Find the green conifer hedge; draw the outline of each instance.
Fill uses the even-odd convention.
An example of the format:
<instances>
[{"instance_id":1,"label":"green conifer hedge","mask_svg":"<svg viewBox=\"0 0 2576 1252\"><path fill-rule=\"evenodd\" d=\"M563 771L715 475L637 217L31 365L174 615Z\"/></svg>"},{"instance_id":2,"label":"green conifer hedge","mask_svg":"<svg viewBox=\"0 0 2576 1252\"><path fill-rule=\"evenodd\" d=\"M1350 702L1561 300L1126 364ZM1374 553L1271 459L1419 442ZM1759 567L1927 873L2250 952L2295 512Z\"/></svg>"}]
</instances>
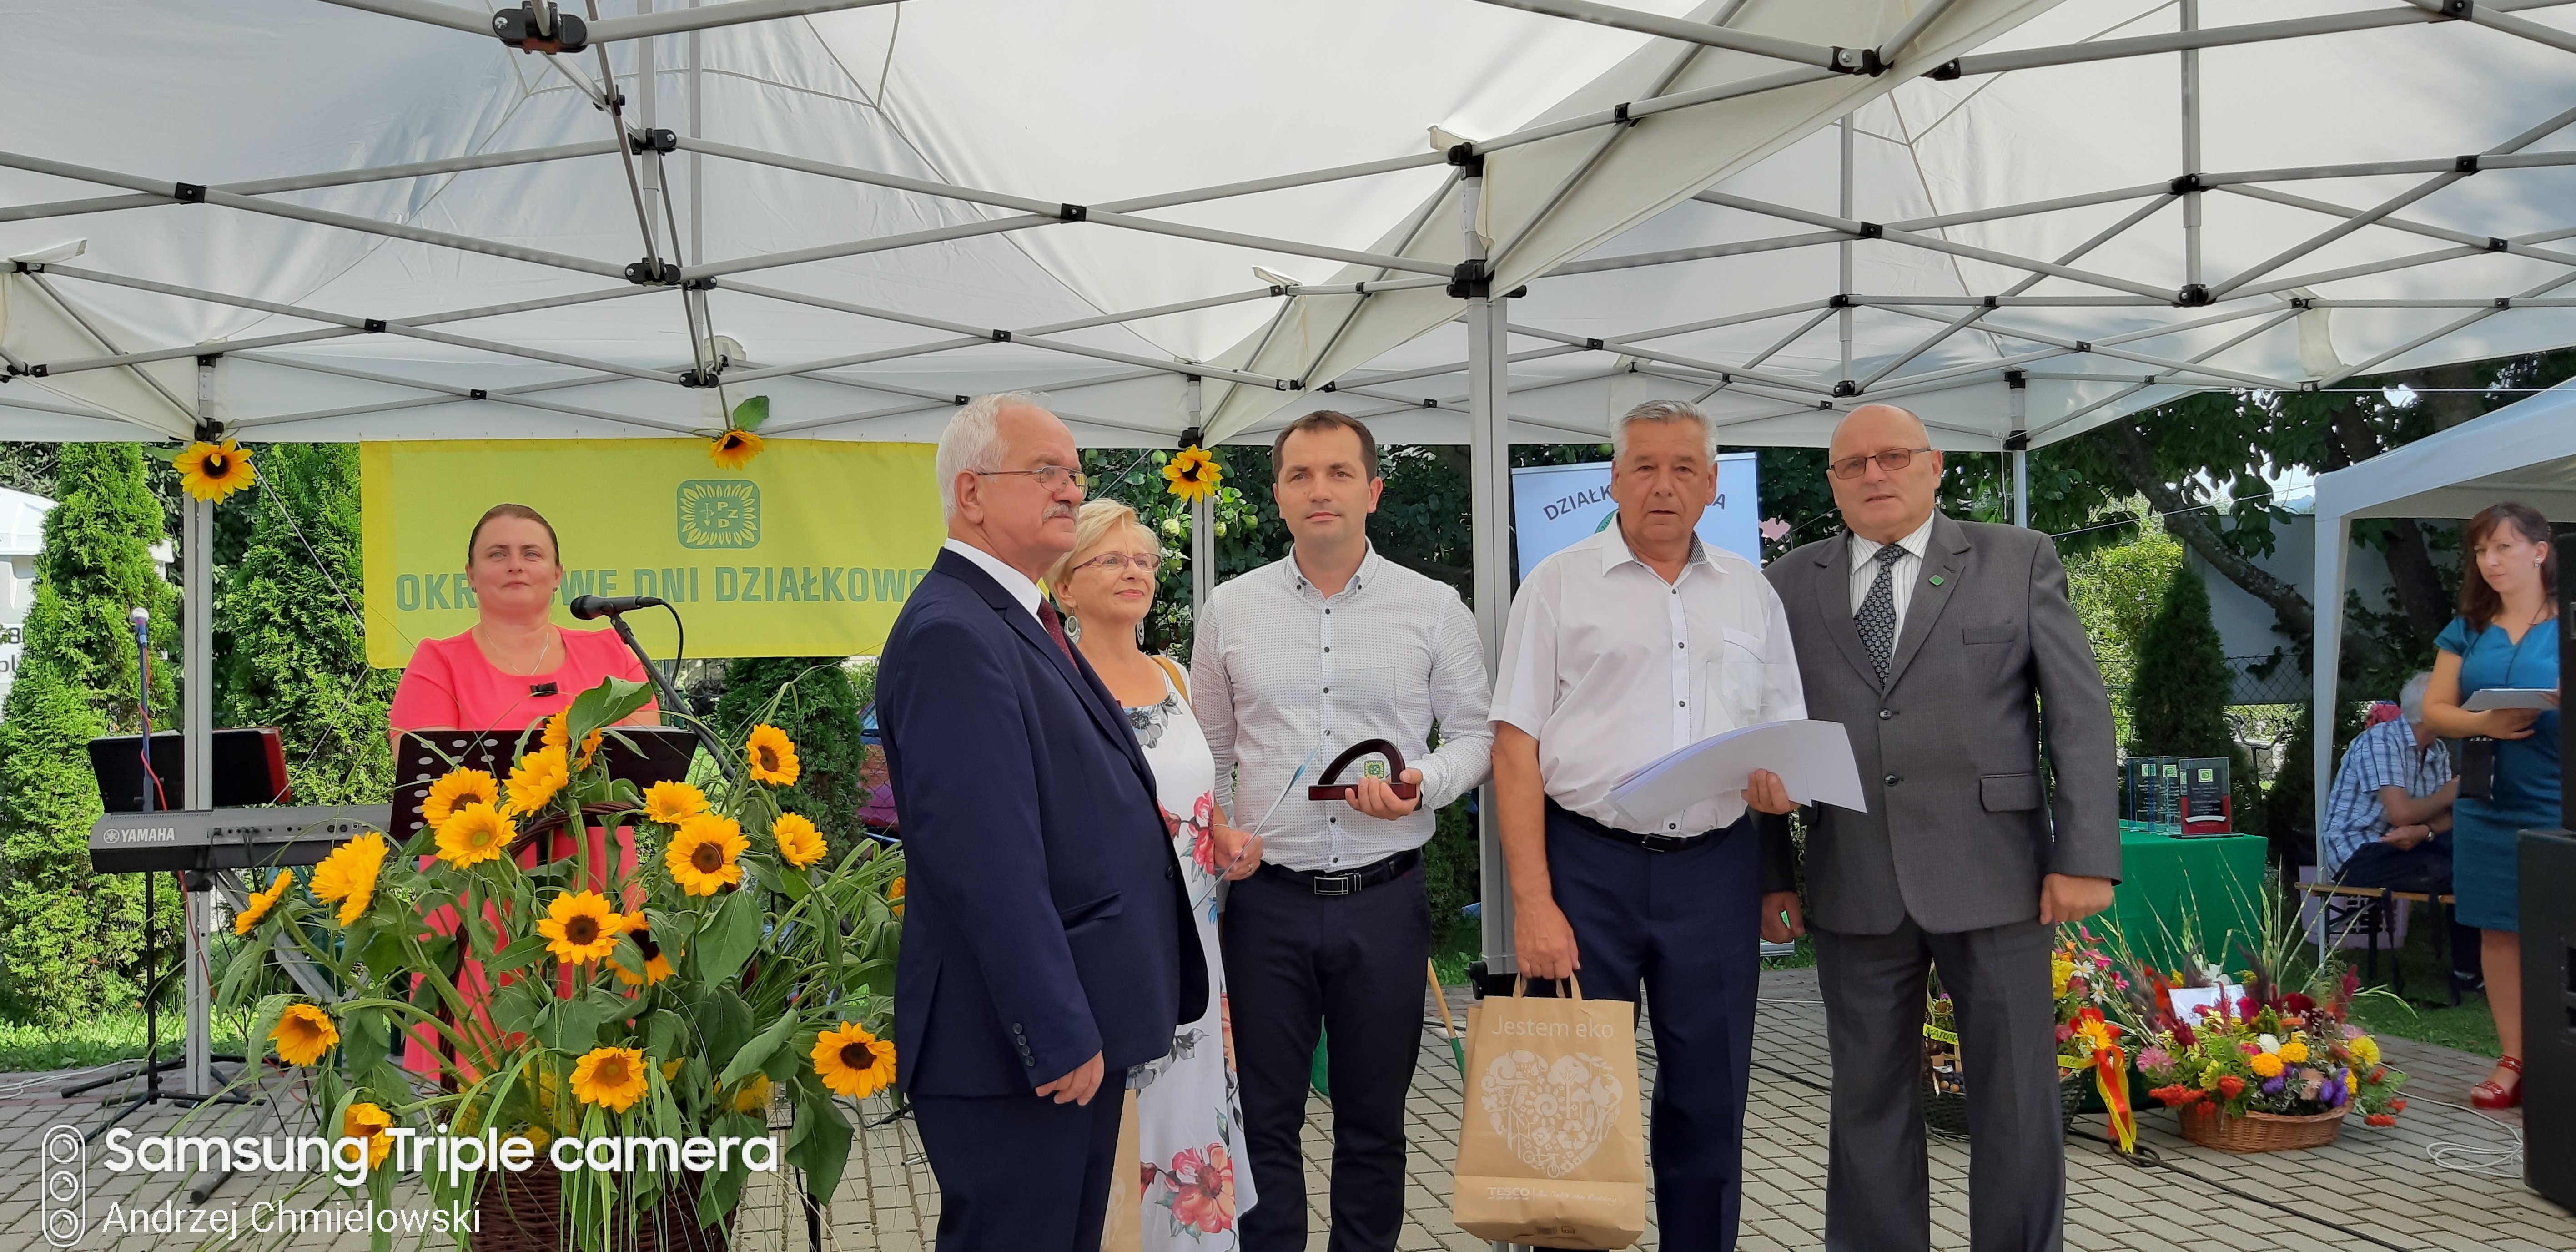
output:
<instances>
[{"instance_id":1,"label":"green conifer hedge","mask_svg":"<svg viewBox=\"0 0 2576 1252\"><path fill-rule=\"evenodd\" d=\"M91 875L86 837L101 808L86 746L92 736L137 730L142 710L128 612L137 605L151 610L154 671L150 697L156 728L175 728L177 593L155 568L150 549L164 538L163 514L147 485L144 457L135 444L73 444L62 447L55 481L60 501L47 518L20 670L0 717L0 993L12 1015L54 1025L134 1002L144 974L143 882L139 875ZM177 892L163 892L154 925L176 930ZM175 805L179 779L166 779Z\"/></svg>"}]
</instances>

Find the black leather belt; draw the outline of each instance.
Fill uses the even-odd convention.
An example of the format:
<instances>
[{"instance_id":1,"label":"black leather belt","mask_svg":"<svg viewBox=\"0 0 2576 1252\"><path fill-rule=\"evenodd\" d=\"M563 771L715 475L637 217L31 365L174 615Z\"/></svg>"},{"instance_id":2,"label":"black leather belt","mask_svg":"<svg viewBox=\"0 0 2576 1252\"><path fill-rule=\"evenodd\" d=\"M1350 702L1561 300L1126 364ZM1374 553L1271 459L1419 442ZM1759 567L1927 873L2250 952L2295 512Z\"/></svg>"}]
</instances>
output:
<instances>
[{"instance_id":1,"label":"black leather belt","mask_svg":"<svg viewBox=\"0 0 2576 1252\"><path fill-rule=\"evenodd\" d=\"M1562 807L1551 798L1545 802L1546 812L1550 818L1560 820L1586 833L1653 852L1676 852L1698 846L1726 833L1725 828L1684 835L1665 833L1640 833L1610 826Z\"/></svg>"},{"instance_id":2,"label":"black leather belt","mask_svg":"<svg viewBox=\"0 0 2576 1252\"><path fill-rule=\"evenodd\" d=\"M1294 870L1266 862L1256 871L1257 875L1304 888L1319 896L1346 896L1393 880L1421 865L1421 854L1417 849L1402 852L1349 872L1327 873Z\"/></svg>"}]
</instances>

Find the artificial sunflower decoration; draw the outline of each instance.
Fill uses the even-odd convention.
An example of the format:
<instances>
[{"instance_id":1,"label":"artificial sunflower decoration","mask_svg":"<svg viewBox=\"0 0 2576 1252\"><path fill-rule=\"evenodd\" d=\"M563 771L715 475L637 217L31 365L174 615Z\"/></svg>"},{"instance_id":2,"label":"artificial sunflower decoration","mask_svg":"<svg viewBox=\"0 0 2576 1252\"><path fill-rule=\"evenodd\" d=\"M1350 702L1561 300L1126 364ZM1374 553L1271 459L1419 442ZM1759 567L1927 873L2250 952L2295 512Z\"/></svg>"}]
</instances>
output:
<instances>
[{"instance_id":1,"label":"artificial sunflower decoration","mask_svg":"<svg viewBox=\"0 0 2576 1252\"><path fill-rule=\"evenodd\" d=\"M546 720L542 736L542 745L562 753L568 746L568 709ZM579 757L572 767L576 770L588 767L604 736L604 729L595 729L584 738Z\"/></svg>"},{"instance_id":2,"label":"artificial sunflower decoration","mask_svg":"<svg viewBox=\"0 0 2576 1252\"><path fill-rule=\"evenodd\" d=\"M725 886L739 886L743 873L736 859L749 845L736 820L712 814L702 814L683 822L665 849L665 862L675 882L689 895L712 895Z\"/></svg>"},{"instance_id":3,"label":"artificial sunflower decoration","mask_svg":"<svg viewBox=\"0 0 2576 1252\"><path fill-rule=\"evenodd\" d=\"M202 441L194 443L178 454L173 463L180 475L183 488L197 500L215 503L255 482L255 470L248 454L239 449L235 441L227 439L220 444Z\"/></svg>"},{"instance_id":4,"label":"artificial sunflower decoration","mask_svg":"<svg viewBox=\"0 0 2576 1252\"><path fill-rule=\"evenodd\" d=\"M1223 480L1223 469L1210 452L1195 444L1176 453L1164 466L1161 472L1168 482L1167 490L1170 494L1195 503L1212 495Z\"/></svg>"},{"instance_id":5,"label":"artificial sunflower decoration","mask_svg":"<svg viewBox=\"0 0 2576 1252\"><path fill-rule=\"evenodd\" d=\"M764 440L755 433L747 430L727 428L710 441L709 453L711 460L722 469L741 470L764 449Z\"/></svg>"},{"instance_id":6,"label":"artificial sunflower decoration","mask_svg":"<svg viewBox=\"0 0 2576 1252\"><path fill-rule=\"evenodd\" d=\"M826 852L825 840L811 821L802 815L793 813L781 816L772 828L781 857L791 866L802 869L822 859Z\"/></svg>"},{"instance_id":7,"label":"artificial sunflower decoration","mask_svg":"<svg viewBox=\"0 0 2576 1252\"><path fill-rule=\"evenodd\" d=\"M380 1165L393 1146L392 1137L387 1133L395 1123L391 1115L377 1105L369 1102L356 1102L349 1106L343 1117L343 1137L364 1141L367 1145L369 1168Z\"/></svg>"},{"instance_id":8,"label":"artificial sunflower decoration","mask_svg":"<svg viewBox=\"0 0 2576 1252\"><path fill-rule=\"evenodd\" d=\"M295 1003L287 1006L269 1035L280 1058L294 1066L313 1066L339 1041L339 1033L327 1011L310 1003Z\"/></svg>"},{"instance_id":9,"label":"artificial sunflower decoration","mask_svg":"<svg viewBox=\"0 0 2576 1252\"><path fill-rule=\"evenodd\" d=\"M654 822L675 827L690 818L707 811L708 802L700 787L684 782L665 780L653 784L643 796L646 817Z\"/></svg>"},{"instance_id":10,"label":"artificial sunflower decoration","mask_svg":"<svg viewBox=\"0 0 2576 1252\"><path fill-rule=\"evenodd\" d=\"M434 782L422 805L422 818L433 828L443 825L449 817L471 804L479 803L497 808L501 802L500 786L491 773L477 769L458 767Z\"/></svg>"},{"instance_id":11,"label":"artificial sunflower decoration","mask_svg":"<svg viewBox=\"0 0 2576 1252\"><path fill-rule=\"evenodd\" d=\"M267 889L253 894L245 906L235 915L234 928L236 935L246 935L259 924L292 886L294 879L293 870L281 870Z\"/></svg>"},{"instance_id":12,"label":"artificial sunflower decoration","mask_svg":"<svg viewBox=\"0 0 2576 1252\"><path fill-rule=\"evenodd\" d=\"M582 1102L599 1105L622 1114L644 1096L649 1086L647 1063L640 1049L602 1046L591 1050L577 1062L571 1080L575 1096Z\"/></svg>"},{"instance_id":13,"label":"artificial sunflower decoration","mask_svg":"<svg viewBox=\"0 0 2576 1252\"><path fill-rule=\"evenodd\" d=\"M487 801L477 801L457 810L437 826L436 842L438 858L455 868L461 869L499 858L516 838L518 833L514 823Z\"/></svg>"},{"instance_id":14,"label":"artificial sunflower decoration","mask_svg":"<svg viewBox=\"0 0 2576 1252\"><path fill-rule=\"evenodd\" d=\"M559 894L550 905L548 916L537 923L538 932L549 940L548 949L560 963L584 964L606 958L614 949L617 937L626 927L627 919L611 909L607 900L594 891Z\"/></svg>"},{"instance_id":15,"label":"artificial sunflower decoration","mask_svg":"<svg viewBox=\"0 0 2576 1252\"><path fill-rule=\"evenodd\" d=\"M645 969L640 977L611 957L607 962L623 983L631 986L649 986L671 976L674 972L669 958L651 935L647 919L640 913L627 916L626 932L635 942L645 956Z\"/></svg>"},{"instance_id":16,"label":"artificial sunflower decoration","mask_svg":"<svg viewBox=\"0 0 2576 1252\"><path fill-rule=\"evenodd\" d=\"M851 1022L821 1033L810 1055L816 1073L827 1089L850 1098L864 1098L892 1083L897 1068L893 1042L880 1039L862 1025Z\"/></svg>"},{"instance_id":17,"label":"artificial sunflower decoration","mask_svg":"<svg viewBox=\"0 0 2576 1252\"><path fill-rule=\"evenodd\" d=\"M508 803L500 810L506 814L521 815L532 814L543 808L569 781L562 747L546 747L525 756L511 771L508 783Z\"/></svg>"},{"instance_id":18,"label":"artificial sunflower decoration","mask_svg":"<svg viewBox=\"0 0 2576 1252\"><path fill-rule=\"evenodd\" d=\"M378 877L389 850L387 840L379 833L369 833L339 846L314 868L311 890L316 899L339 902L337 923L345 928L363 915L371 901Z\"/></svg>"},{"instance_id":19,"label":"artificial sunflower decoration","mask_svg":"<svg viewBox=\"0 0 2576 1252\"><path fill-rule=\"evenodd\" d=\"M796 746L782 730L766 724L757 724L752 730L747 745L749 771L754 779L766 784L781 786L793 786L801 772Z\"/></svg>"}]
</instances>

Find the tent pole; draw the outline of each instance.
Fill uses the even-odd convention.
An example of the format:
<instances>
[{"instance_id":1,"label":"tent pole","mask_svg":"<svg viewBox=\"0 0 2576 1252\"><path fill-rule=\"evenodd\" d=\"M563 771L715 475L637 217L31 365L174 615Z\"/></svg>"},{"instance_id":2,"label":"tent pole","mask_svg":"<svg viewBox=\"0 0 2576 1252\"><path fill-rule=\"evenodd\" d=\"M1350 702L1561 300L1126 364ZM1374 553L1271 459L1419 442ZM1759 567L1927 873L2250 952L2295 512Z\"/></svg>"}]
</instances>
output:
<instances>
[{"instance_id":1,"label":"tent pole","mask_svg":"<svg viewBox=\"0 0 2576 1252\"><path fill-rule=\"evenodd\" d=\"M2202 284L2202 193L2193 177L2200 172L2202 155L2200 59L2198 46L2186 46L2180 53L2180 100L2183 185L2189 189L2184 192L2184 252L2186 285ZM2180 0L2180 30L2187 36L2199 30L2199 0Z\"/></svg>"},{"instance_id":2,"label":"tent pole","mask_svg":"<svg viewBox=\"0 0 2576 1252\"><path fill-rule=\"evenodd\" d=\"M2344 594L2345 558L2350 544L2351 524L2347 514L2329 509L2326 492L2318 492L2314 524L2315 576L2311 729L2313 778L2319 782L2312 790L2311 831L2322 832L2333 789L2329 784L2333 774ZM2321 963L2327 953L2324 917L2320 906L2318 946Z\"/></svg>"},{"instance_id":3,"label":"tent pole","mask_svg":"<svg viewBox=\"0 0 2576 1252\"><path fill-rule=\"evenodd\" d=\"M2028 401L2027 376L2020 371L2012 371L2006 374L2009 403L2010 433L2005 442L2012 473L2012 510L2013 526L2025 528L2030 526L2029 508L2027 405Z\"/></svg>"},{"instance_id":4,"label":"tent pole","mask_svg":"<svg viewBox=\"0 0 2576 1252\"><path fill-rule=\"evenodd\" d=\"M190 498L183 501L182 566L182 724L186 766L182 786L183 806L191 810L211 809L213 693L212 684L212 502ZM205 874L184 875L187 940L185 947L186 1029L184 1092L209 1097L214 1091L210 1070L210 1010L206 934L212 915L211 881ZM215 430L218 356L198 357L196 413L202 430Z\"/></svg>"},{"instance_id":5,"label":"tent pole","mask_svg":"<svg viewBox=\"0 0 2576 1252\"><path fill-rule=\"evenodd\" d=\"M1191 551L1190 556L1193 619L1210 604L1216 581L1213 493L1192 502L1190 508ZM1199 375L1190 375L1184 380L1184 430L1199 430L1202 425L1203 382Z\"/></svg>"},{"instance_id":6,"label":"tent pole","mask_svg":"<svg viewBox=\"0 0 2576 1252\"><path fill-rule=\"evenodd\" d=\"M1847 113L1838 121L1839 165L1839 215L1846 220L1854 220L1854 133L1852 116ZM1847 394L1853 390L1853 365L1854 311L1846 302L1839 314L1840 364L1839 383L1833 390L1838 394ZM1849 237L1838 245L1839 271L1837 293L1846 296L1854 290L1854 242Z\"/></svg>"},{"instance_id":7,"label":"tent pole","mask_svg":"<svg viewBox=\"0 0 2576 1252\"><path fill-rule=\"evenodd\" d=\"M1507 314L1496 296L1471 286L1467 300L1472 566L1475 616L1490 679L1499 656L1512 593L1510 572ZM1494 789L1489 781L1479 790L1480 917L1484 963L1489 974L1516 971L1509 876L1501 844ZM1481 162L1461 181L1460 220L1466 258L1471 262L1485 261L1489 244L1476 229L1482 186Z\"/></svg>"}]
</instances>

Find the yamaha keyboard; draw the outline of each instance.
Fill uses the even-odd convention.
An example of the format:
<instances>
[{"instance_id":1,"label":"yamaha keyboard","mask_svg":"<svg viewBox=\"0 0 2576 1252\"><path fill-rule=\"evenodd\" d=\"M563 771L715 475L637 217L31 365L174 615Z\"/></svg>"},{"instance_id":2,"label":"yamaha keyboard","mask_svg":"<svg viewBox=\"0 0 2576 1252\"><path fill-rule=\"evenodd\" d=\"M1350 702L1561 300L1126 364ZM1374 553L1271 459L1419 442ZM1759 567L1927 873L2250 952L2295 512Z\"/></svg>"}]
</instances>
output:
<instances>
[{"instance_id":1,"label":"yamaha keyboard","mask_svg":"<svg viewBox=\"0 0 2576 1252\"><path fill-rule=\"evenodd\" d=\"M95 821L88 845L94 873L209 870L318 864L337 845L367 833L385 831L390 815L389 805L341 805L230 808L111 813Z\"/></svg>"}]
</instances>

